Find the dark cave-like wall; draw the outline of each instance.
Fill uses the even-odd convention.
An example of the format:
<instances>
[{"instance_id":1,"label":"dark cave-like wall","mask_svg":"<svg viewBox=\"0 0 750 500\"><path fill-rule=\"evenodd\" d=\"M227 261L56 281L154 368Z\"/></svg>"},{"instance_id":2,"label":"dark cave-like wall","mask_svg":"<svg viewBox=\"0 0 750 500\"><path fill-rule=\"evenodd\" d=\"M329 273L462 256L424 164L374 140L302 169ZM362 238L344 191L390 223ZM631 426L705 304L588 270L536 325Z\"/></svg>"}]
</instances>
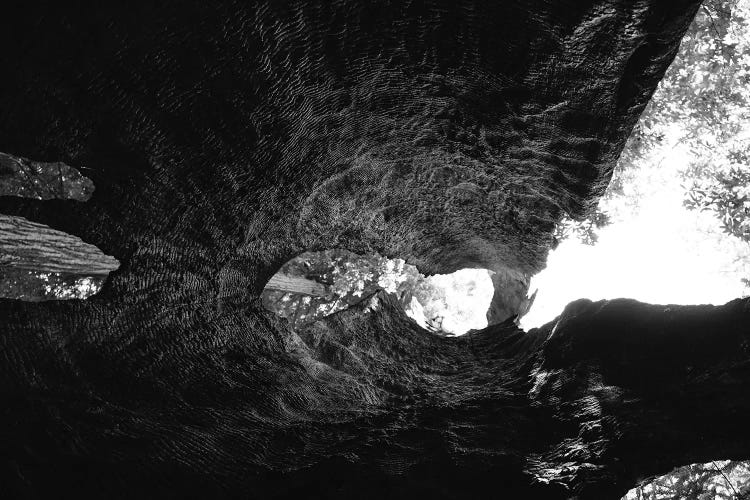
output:
<instances>
[{"instance_id":1,"label":"dark cave-like wall","mask_svg":"<svg viewBox=\"0 0 750 500\"><path fill-rule=\"evenodd\" d=\"M7 152L39 160L66 160L87 170L99 190L92 205L109 205L115 219L124 209L141 210L138 226L112 221L114 234L91 235L95 243L114 245L121 238L119 254L132 252L137 233L170 232L187 210L212 220L217 234L203 235L209 243L227 236L230 255L243 237L247 251L258 245L251 239L260 233L290 256L304 249L338 246L406 257L426 272L449 272L467 266L508 267L532 274L543 266L552 226L564 211L577 218L607 184L616 155L676 49L680 34L695 8L669 1L658 5L641 1L629 6L570 2L500 5L493 2L347 2L174 7L105 9L82 12L66 9L17 13L3 33L5 67L17 69L2 79L3 143ZM155 208L167 212L171 217L148 217Z\"/></svg>"},{"instance_id":2,"label":"dark cave-like wall","mask_svg":"<svg viewBox=\"0 0 750 500\"><path fill-rule=\"evenodd\" d=\"M62 6L7 12L0 22L0 151L42 162L62 161L84 172L97 187L89 201L0 198L0 213L24 217L81 237L121 262L100 293L88 300L32 304L0 299L1 479L13 496L188 497L192 496L335 497L431 494L437 498L478 497L494 485L510 498L605 498L623 493L638 479L725 449L737 455L748 440L738 421L750 413L737 395L747 384L746 302L724 307L698 329L680 322L692 309L655 312L635 328L650 332L657 325L686 333L681 368L695 370L689 383L656 372L653 393L606 370L612 358L624 374L668 358L670 345L656 345L645 359L626 341L629 330L611 330L612 342L593 341L613 323L650 309L644 305L571 306L558 322L526 334L511 325L499 325L463 339L441 339L421 330L381 295L297 334L259 305L258 293L284 262L303 251L338 247L405 258L428 274L482 266L521 280L542 268L554 224L564 213L580 218L603 191L625 139L674 54L698 2L630 2L275 2L109 7L80 11ZM717 386L728 404L714 404L701 415L714 422L732 414L734 426L706 429L686 417L692 390L711 401ZM664 451L651 461L636 452L667 424L679 430L659 441ZM700 365L701 334L724 331L720 349ZM701 447L678 444L693 432L707 436ZM664 394L674 394L672 404L656 404Z\"/></svg>"}]
</instances>

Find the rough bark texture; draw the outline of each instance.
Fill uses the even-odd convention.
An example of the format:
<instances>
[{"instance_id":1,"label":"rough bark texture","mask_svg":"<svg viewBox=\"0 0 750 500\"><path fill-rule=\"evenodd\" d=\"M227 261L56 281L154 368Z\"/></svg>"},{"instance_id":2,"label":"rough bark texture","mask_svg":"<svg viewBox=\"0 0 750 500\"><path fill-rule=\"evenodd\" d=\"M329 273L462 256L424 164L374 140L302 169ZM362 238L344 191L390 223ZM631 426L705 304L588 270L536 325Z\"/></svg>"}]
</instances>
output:
<instances>
[{"instance_id":1,"label":"rough bark texture","mask_svg":"<svg viewBox=\"0 0 750 500\"><path fill-rule=\"evenodd\" d=\"M7 13L0 20L0 152L82 167L97 187L90 201L1 199L0 210L76 235L122 262L99 294L85 301L30 303L0 299L0 482L11 496L189 497L334 498L432 497L437 498L616 498L640 479L684 463L720 458L746 458L748 447L748 301L736 301L722 307L658 307L626 301L572 303L555 323L529 333L501 324L457 340L429 335L381 295L297 333L261 307L257 296L281 264L303 251L337 247L404 258L429 274L473 266L532 274L543 266L554 223L564 212L579 218L603 190L621 147L672 57L698 3L694 1L368 2L344 1L139 7L79 12L65 8Z\"/></svg>"}]
</instances>

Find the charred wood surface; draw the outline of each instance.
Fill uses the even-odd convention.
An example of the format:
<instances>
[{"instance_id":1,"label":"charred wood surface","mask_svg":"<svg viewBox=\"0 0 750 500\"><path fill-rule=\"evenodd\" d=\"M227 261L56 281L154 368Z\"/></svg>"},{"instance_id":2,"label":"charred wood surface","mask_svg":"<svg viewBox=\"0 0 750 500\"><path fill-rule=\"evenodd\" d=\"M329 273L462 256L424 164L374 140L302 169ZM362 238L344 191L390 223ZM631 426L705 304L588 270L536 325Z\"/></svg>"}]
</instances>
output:
<instances>
[{"instance_id":1,"label":"charred wood surface","mask_svg":"<svg viewBox=\"0 0 750 500\"><path fill-rule=\"evenodd\" d=\"M479 266L523 277L542 269L555 225L564 213L580 218L603 191L625 140L672 58L698 1L362 2L343 1L101 8L81 11L61 5L37 11L30 7L0 16L0 150L16 157L80 166L97 188L88 201L0 198L0 212L72 234L122 262L98 295L84 301L28 303L0 299L0 482L10 497L180 498L185 497L328 498L616 498L641 479L686 463L718 458L748 458L748 302L739 300L720 307L652 306L624 300L573 303L552 324L527 333L505 323L461 338L439 338L419 328L381 294L298 332L260 306L259 293L284 262L304 251L338 247L404 258L427 274ZM526 293L521 285L509 303L520 304Z\"/></svg>"}]
</instances>

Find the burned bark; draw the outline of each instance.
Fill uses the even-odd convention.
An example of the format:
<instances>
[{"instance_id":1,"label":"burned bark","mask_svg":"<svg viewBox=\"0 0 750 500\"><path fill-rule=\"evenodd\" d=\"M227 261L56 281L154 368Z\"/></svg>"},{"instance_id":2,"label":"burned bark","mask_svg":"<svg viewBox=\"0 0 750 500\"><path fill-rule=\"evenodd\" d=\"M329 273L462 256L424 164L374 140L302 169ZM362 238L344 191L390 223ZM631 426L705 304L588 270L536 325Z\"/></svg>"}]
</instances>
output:
<instances>
[{"instance_id":1,"label":"burned bark","mask_svg":"<svg viewBox=\"0 0 750 500\"><path fill-rule=\"evenodd\" d=\"M122 262L100 293L86 301L31 303L0 300L0 395L0 481L13 497L83 496L136 497L237 496L351 498L411 497L615 498L639 480L680 464L714 458L742 458L748 447L748 363L747 300L720 307L660 307L625 301L572 303L555 323L527 333L505 323L459 339L441 338L419 329L389 298L380 295L298 332L260 306L259 293L284 262L304 251L335 247L405 258L428 274L473 266L528 275L542 268L556 222L562 215L581 216L603 191L623 143L670 61L699 2L546 2L527 2L263 2L252 5L99 8L80 13L62 6L39 12L27 7L0 20L0 66L12 69L0 81L0 151L81 166L97 187L90 201L0 199L0 211L76 235Z\"/></svg>"}]
</instances>

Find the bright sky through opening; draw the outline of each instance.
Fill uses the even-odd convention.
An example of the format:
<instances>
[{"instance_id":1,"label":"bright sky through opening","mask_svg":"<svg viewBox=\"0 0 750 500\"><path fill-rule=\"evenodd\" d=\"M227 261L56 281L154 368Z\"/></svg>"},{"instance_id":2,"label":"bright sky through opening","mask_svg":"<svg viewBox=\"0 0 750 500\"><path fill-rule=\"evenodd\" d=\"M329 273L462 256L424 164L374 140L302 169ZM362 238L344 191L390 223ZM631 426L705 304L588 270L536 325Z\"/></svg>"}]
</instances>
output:
<instances>
[{"instance_id":1,"label":"bright sky through opening","mask_svg":"<svg viewBox=\"0 0 750 500\"><path fill-rule=\"evenodd\" d=\"M721 304L749 293L740 279L750 275L750 246L721 232L720 223L711 213L687 210L683 205L685 191L680 182L679 171L689 164L689 152L676 139L679 131L673 130L663 146L655 151L655 161L644 162L635 173L634 184L626 187L626 195L638 196L638 208L616 206L619 200L615 198L610 206L600 207L612 215L612 224L599 230L599 242L591 247L572 239L565 240L549 255L547 268L532 279L531 291L538 288L539 292L531 310L521 321L524 329L540 326L559 315L566 304L580 297L594 300L626 297L657 304Z\"/></svg>"},{"instance_id":2,"label":"bright sky through opening","mask_svg":"<svg viewBox=\"0 0 750 500\"><path fill-rule=\"evenodd\" d=\"M426 278L430 285L444 290L447 308L439 310L442 317L441 329L446 333L453 335L461 335L472 329L480 329L487 326L486 314L491 302L494 292L492 281L487 269L462 269L450 274L434 275ZM430 314L419 301L413 298L405 313L423 327L427 329L427 318Z\"/></svg>"}]
</instances>

